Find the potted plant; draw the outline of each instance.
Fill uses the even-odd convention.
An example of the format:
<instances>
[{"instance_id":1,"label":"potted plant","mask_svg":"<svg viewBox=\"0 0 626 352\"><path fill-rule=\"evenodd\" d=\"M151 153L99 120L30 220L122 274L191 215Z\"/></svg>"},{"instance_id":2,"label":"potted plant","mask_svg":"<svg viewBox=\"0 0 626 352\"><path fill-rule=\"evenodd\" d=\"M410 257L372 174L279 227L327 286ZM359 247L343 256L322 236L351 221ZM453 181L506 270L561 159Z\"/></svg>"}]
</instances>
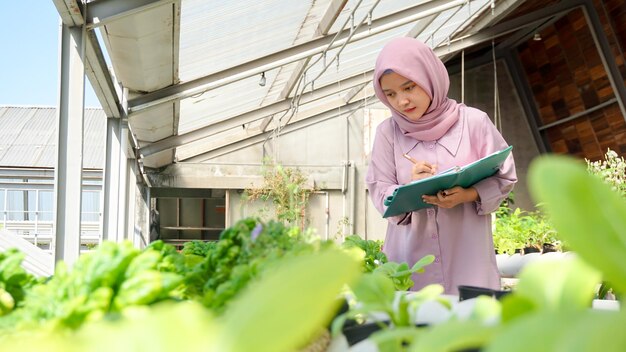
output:
<instances>
[{"instance_id":1,"label":"potted plant","mask_svg":"<svg viewBox=\"0 0 626 352\"><path fill-rule=\"evenodd\" d=\"M508 202L504 202L497 212L493 235L494 245L497 255L498 268L503 277L515 277L523 266L532 261L538 259L541 254L551 252L561 252L562 244L556 231L541 209L531 212L525 211L519 208L513 210L509 208Z\"/></svg>"}]
</instances>

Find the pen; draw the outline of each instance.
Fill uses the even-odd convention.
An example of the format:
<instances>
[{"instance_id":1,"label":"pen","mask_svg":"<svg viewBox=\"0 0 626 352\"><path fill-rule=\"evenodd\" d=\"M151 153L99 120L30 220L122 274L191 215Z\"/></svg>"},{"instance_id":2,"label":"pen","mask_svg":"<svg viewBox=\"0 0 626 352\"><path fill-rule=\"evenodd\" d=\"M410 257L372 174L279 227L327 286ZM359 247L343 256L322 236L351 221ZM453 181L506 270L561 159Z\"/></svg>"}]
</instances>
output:
<instances>
[{"instance_id":1,"label":"pen","mask_svg":"<svg viewBox=\"0 0 626 352\"><path fill-rule=\"evenodd\" d=\"M403 157L410 161L414 164L418 163L417 162L417 160L416 160L407 154L406 153L401 155L403 156Z\"/></svg>"}]
</instances>

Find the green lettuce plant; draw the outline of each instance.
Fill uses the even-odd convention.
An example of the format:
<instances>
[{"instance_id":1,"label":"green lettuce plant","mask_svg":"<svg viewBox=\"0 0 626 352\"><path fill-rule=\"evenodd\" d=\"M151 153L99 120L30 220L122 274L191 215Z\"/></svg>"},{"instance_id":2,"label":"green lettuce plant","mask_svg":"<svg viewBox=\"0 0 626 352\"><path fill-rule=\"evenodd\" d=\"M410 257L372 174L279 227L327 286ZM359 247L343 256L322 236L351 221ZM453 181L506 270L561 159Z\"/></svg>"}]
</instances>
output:
<instances>
[{"instance_id":1,"label":"green lettuce plant","mask_svg":"<svg viewBox=\"0 0 626 352\"><path fill-rule=\"evenodd\" d=\"M494 247L498 254L512 254L517 251L526 248L533 248L539 251L543 249L544 244L550 244L558 250L561 246L561 242L554 228L543 212L539 210L532 212L527 212L517 207L515 210L505 209L501 207L497 215L495 223L495 229L493 233Z\"/></svg>"},{"instance_id":2,"label":"green lettuce plant","mask_svg":"<svg viewBox=\"0 0 626 352\"><path fill-rule=\"evenodd\" d=\"M364 272L371 272L382 265L388 262L386 255L382 251L383 242L378 240L366 240L357 235L351 235L346 237L344 242L342 243L342 247L347 248L351 248L355 247L361 249L364 253Z\"/></svg>"},{"instance_id":3,"label":"green lettuce plant","mask_svg":"<svg viewBox=\"0 0 626 352\"><path fill-rule=\"evenodd\" d=\"M294 351L304 346L331 318L337 307L337 296L344 285L353 283L361 274L359 260L349 253L335 249L326 249L317 253L308 253L279 260L273 270L266 273L246 288L242 295L237 297L228 311L220 317L215 317L201 305L192 301L177 303L163 303L155 307L137 307L125 310L122 318L115 321L103 320L89 322L76 332L35 331L24 331L0 341L0 350L49 351L59 352L108 351L204 351L237 352L251 351L268 352Z\"/></svg>"}]
</instances>

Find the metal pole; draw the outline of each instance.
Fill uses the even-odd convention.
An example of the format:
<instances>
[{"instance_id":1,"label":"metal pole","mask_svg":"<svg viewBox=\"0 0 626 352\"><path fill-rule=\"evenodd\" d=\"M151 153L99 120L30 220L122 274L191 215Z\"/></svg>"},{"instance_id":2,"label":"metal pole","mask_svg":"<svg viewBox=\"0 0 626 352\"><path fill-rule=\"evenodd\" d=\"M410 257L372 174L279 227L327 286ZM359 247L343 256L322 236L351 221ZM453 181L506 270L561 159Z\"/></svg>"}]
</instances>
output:
<instances>
[{"instance_id":1,"label":"metal pole","mask_svg":"<svg viewBox=\"0 0 626 352\"><path fill-rule=\"evenodd\" d=\"M84 30L80 26L71 27L61 24L60 29L60 48L59 53L60 71L59 75L60 79L59 100L57 112L58 128L57 161L55 176L55 201L54 205L55 223L55 261L63 260L70 266L78 259L80 246L82 170L84 95Z\"/></svg>"},{"instance_id":2,"label":"metal pole","mask_svg":"<svg viewBox=\"0 0 626 352\"><path fill-rule=\"evenodd\" d=\"M116 118L107 118L106 153L103 180L103 203L102 210L103 214L102 235L102 241L110 240L115 241L117 237L117 230L119 202L119 185L121 146L121 138L120 119Z\"/></svg>"},{"instance_id":3,"label":"metal pole","mask_svg":"<svg viewBox=\"0 0 626 352\"><path fill-rule=\"evenodd\" d=\"M588 25L603 64L607 72L607 76L614 91L615 96L619 105L623 118L626 119L626 109L625 105L626 97L626 85L625 85L610 46L599 17L592 2L588 0L586 0L583 7L583 11Z\"/></svg>"}]
</instances>

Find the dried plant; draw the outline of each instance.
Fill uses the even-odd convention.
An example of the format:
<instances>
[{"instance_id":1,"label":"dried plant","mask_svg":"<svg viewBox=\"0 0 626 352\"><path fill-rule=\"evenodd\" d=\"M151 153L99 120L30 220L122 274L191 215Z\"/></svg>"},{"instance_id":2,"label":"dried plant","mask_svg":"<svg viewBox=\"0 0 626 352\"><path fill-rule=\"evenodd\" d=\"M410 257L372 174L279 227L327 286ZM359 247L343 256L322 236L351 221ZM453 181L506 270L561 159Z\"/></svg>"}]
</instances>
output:
<instances>
[{"instance_id":1,"label":"dried plant","mask_svg":"<svg viewBox=\"0 0 626 352\"><path fill-rule=\"evenodd\" d=\"M308 177L300 170L296 168L289 168L273 163L265 163L263 167L263 185L259 188L254 188L246 189L244 193L245 198L249 201L253 201L260 200L266 202L271 201L274 207L275 215L278 221L295 226L305 227L305 212L310 194L315 190L307 187Z\"/></svg>"}]
</instances>

